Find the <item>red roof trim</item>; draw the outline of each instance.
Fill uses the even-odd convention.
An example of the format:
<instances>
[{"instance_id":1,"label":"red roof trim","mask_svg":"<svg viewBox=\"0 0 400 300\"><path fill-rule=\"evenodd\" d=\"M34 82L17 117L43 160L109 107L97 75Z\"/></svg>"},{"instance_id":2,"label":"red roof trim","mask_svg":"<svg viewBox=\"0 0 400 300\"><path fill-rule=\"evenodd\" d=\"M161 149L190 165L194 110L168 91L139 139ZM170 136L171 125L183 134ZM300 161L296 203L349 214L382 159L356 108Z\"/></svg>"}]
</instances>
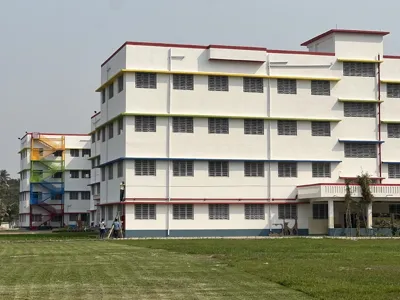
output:
<instances>
[{"instance_id":1,"label":"red roof trim","mask_svg":"<svg viewBox=\"0 0 400 300\"><path fill-rule=\"evenodd\" d=\"M50 133L38 132L39 134L44 135L50 135L59 136L57 135L64 136L90 136L87 134L73 134L57 133ZM25 138L28 135L32 135L32 132L29 132L25 134L21 139L21 140Z\"/></svg>"},{"instance_id":2,"label":"red roof trim","mask_svg":"<svg viewBox=\"0 0 400 300\"><path fill-rule=\"evenodd\" d=\"M126 46L127 42L126 42L122 45L110 56L101 64L101 68L102 67L109 61L122 49Z\"/></svg>"},{"instance_id":3,"label":"red roof trim","mask_svg":"<svg viewBox=\"0 0 400 300\"><path fill-rule=\"evenodd\" d=\"M380 31L374 31L360 30L356 30L336 29L331 29L313 38L302 43L301 46L306 46L329 35L336 33L351 34L356 34L373 35L377 35L384 36L388 34L390 34L390 32Z\"/></svg>"},{"instance_id":4,"label":"red roof trim","mask_svg":"<svg viewBox=\"0 0 400 300\"><path fill-rule=\"evenodd\" d=\"M328 185L337 186L344 186L347 184L341 183L315 183L317 184L313 184L301 185L297 186L297 188L305 187L318 186L324 186ZM371 186L400 186L400 184L371 184ZM349 184L352 186L358 186L358 184Z\"/></svg>"},{"instance_id":5,"label":"red roof trim","mask_svg":"<svg viewBox=\"0 0 400 300\"><path fill-rule=\"evenodd\" d=\"M242 50L259 51L267 51L267 48L263 47L259 47L243 46L238 46L220 45L214 45L212 44L208 46L207 49L215 48L220 49L227 49Z\"/></svg>"},{"instance_id":6,"label":"red roof trim","mask_svg":"<svg viewBox=\"0 0 400 300\"><path fill-rule=\"evenodd\" d=\"M392 55L383 55L383 58L390 59L400 59L400 56Z\"/></svg>"},{"instance_id":7,"label":"red roof trim","mask_svg":"<svg viewBox=\"0 0 400 300\"><path fill-rule=\"evenodd\" d=\"M180 201L184 200L193 201L205 201L210 200L214 201L217 200L221 200L230 201L228 200L244 201L255 200L260 201L265 200L269 200L269 198L170 198L171 201L175 201L173 200ZM125 198L125 200L168 200L168 198ZM295 198L271 198L272 201L277 200L289 200L293 201L297 199Z\"/></svg>"},{"instance_id":8,"label":"red roof trim","mask_svg":"<svg viewBox=\"0 0 400 300\"><path fill-rule=\"evenodd\" d=\"M302 51L284 50L274 50L268 49L267 52L273 54L291 54L306 55L310 55L329 56L335 56L335 53L325 52L320 52Z\"/></svg>"},{"instance_id":9,"label":"red roof trim","mask_svg":"<svg viewBox=\"0 0 400 300\"><path fill-rule=\"evenodd\" d=\"M101 111L100 111L96 113L92 116L91 115L91 119L92 119L101 113Z\"/></svg>"}]
</instances>

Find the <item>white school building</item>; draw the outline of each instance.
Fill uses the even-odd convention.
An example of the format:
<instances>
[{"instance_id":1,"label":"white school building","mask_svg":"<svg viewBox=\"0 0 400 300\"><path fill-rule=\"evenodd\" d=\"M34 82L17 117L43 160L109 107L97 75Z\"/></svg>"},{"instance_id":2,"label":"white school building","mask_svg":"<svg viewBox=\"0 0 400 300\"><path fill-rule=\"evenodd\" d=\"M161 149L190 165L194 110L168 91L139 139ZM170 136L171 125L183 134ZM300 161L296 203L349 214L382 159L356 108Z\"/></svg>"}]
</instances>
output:
<instances>
[{"instance_id":1,"label":"white school building","mask_svg":"<svg viewBox=\"0 0 400 300\"><path fill-rule=\"evenodd\" d=\"M90 138L87 134L67 134L34 132L25 134L20 140L20 186L19 219L20 227L32 229L41 229L56 228L66 226L76 226L81 222L84 226L89 226L90 190L90 182L91 168L89 159L91 155Z\"/></svg>"},{"instance_id":2,"label":"white school building","mask_svg":"<svg viewBox=\"0 0 400 300\"><path fill-rule=\"evenodd\" d=\"M375 181L371 187L375 202L368 207L367 228L374 227L374 215L382 213L400 213L400 56L384 55L384 38L389 32L334 29L326 32L303 43L304 51L273 50L269 48L219 45L192 45L134 42L126 42L102 64L99 92L100 112L91 117L91 185L90 218L97 224L104 217L109 227L119 210L122 216L126 236L259 236L281 231L284 223L296 228L299 235L343 234L345 219L344 197L346 190L345 181L367 172ZM351 187L353 197L360 197L360 187L354 183ZM124 201L120 203L120 186L124 182Z\"/></svg>"}]
</instances>

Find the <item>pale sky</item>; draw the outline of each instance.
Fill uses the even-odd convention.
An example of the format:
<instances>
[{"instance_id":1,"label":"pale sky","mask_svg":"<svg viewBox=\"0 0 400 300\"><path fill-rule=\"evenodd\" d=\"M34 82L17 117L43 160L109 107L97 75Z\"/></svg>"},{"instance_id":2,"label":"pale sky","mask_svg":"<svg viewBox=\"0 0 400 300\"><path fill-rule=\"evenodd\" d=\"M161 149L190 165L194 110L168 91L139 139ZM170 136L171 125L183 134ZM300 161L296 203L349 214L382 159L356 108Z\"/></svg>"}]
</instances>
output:
<instances>
[{"instance_id":1,"label":"pale sky","mask_svg":"<svg viewBox=\"0 0 400 300\"><path fill-rule=\"evenodd\" d=\"M99 95L93 91L100 85L100 64L125 41L140 41L203 44L224 44L250 46L259 46L275 49L301 50L300 43L324 31L335 28L391 31L391 35L385 37L385 54L400 54L400 31L398 13L400 9L400 2L392 0L338 0L334 1L312 0L290 0L280 1L258 0L57 0L0 0L0 86L1 96L0 123L2 130L0 154L0 169L7 169L14 177L19 170L19 142L17 138L27 131L74 133L88 133L90 129L90 118L94 110L99 110Z\"/></svg>"}]
</instances>

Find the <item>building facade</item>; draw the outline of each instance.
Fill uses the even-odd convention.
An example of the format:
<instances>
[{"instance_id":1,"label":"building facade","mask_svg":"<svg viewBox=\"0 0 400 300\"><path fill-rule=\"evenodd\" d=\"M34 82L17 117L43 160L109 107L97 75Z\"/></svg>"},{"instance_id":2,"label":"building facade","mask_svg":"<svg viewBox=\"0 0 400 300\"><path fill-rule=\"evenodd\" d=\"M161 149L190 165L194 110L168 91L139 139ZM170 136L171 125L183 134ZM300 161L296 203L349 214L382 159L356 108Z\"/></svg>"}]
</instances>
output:
<instances>
[{"instance_id":1,"label":"building facade","mask_svg":"<svg viewBox=\"0 0 400 300\"><path fill-rule=\"evenodd\" d=\"M110 225L118 211L123 215L126 236L236 236L265 235L281 230L285 223L300 234L340 234L344 226L344 196L346 192L345 180L367 172L373 179L374 204L367 207L368 217L365 227L372 228L374 213L400 213L400 162L398 150L400 146L400 57L383 55L385 31L330 30L302 44L307 47L306 51L273 50L264 48L211 45L207 46L126 42L101 65L100 111L92 117L91 150L92 220L97 222L103 217ZM351 186L352 197L360 197L360 187L355 184ZM120 204L119 191L122 181L125 185L124 203Z\"/></svg>"},{"instance_id":2,"label":"building facade","mask_svg":"<svg viewBox=\"0 0 400 300\"><path fill-rule=\"evenodd\" d=\"M27 133L21 138L20 163L20 226L32 229L61 227L70 225L75 226L79 224L89 224L90 192L90 182L91 168L89 159L91 155L90 142L90 136L82 134Z\"/></svg>"}]
</instances>

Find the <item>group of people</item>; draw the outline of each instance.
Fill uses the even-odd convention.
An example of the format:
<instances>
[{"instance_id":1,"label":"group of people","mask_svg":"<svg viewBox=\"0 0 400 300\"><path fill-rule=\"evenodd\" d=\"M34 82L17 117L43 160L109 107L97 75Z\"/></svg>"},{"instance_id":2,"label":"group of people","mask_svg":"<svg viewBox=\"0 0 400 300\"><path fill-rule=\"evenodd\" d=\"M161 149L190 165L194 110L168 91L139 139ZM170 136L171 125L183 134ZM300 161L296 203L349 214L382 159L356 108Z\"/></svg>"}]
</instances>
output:
<instances>
[{"instance_id":1,"label":"group of people","mask_svg":"<svg viewBox=\"0 0 400 300\"><path fill-rule=\"evenodd\" d=\"M121 230L121 225L118 219L116 218L113 223L113 230L112 235L113 233L113 238L118 238ZM104 220L105 219L102 219L99 225L100 231L100 239L104 239L106 232L106 224Z\"/></svg>"}]
</instances>

